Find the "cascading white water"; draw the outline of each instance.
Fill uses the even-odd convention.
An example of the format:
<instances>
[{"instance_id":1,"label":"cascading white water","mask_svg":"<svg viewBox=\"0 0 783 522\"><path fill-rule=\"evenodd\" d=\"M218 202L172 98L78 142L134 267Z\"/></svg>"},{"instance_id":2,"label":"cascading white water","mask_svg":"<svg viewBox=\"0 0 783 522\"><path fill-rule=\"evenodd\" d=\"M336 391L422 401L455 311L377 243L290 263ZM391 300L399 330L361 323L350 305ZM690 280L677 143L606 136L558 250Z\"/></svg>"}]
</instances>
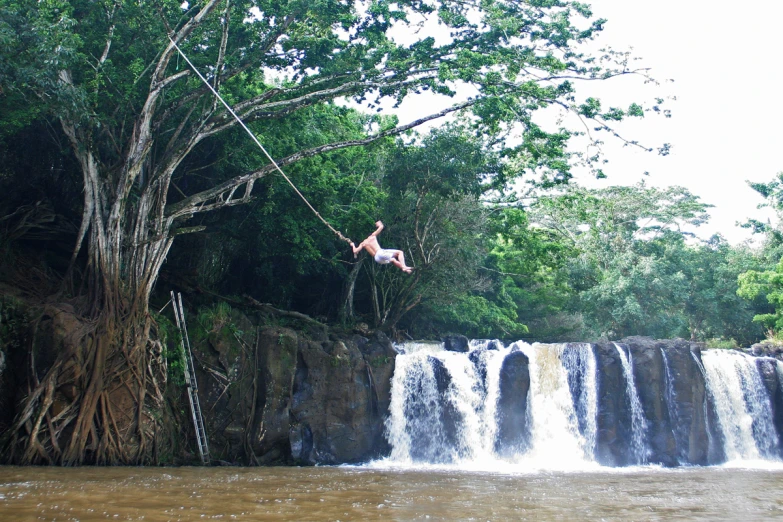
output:
<instances>
[{"instance_id":1,"label":"cascading white water","mask_svg":"<svg viewBox=\"0 0 783 522\"><path fill-rule=\"evenodd\" d=\"M487 350L488 342L475 341L471 343L471 351L477 355L477 359L484 370L485 381L483 387L477 382L475 387L484 391L484 402L479 408L482 418L480 436L480 440L477 440L475 454L487 456L493 447L497 432L497 407L500 391L500 371L503 361L511 349Z\"/></svg>"},{"instance_id":2,"label":"cascading white water","mask_svg":"<svg viewBox=\"0 0 783 522\"><path fill-rule=\"evenodd\" d=\"M771 458L773 449L778 445L778 438L772 420L771 406L754 358L740 352L729 350L707 350L702 353L702 360L704 364L707 388L713 399L718 418L718 423L724 439L724 450L728 461L767 458Z\"/></svg>"},{"instance_id":3,"label":"cascading white water","mask_svg":"<svg viewBox=\"0 0 783 522\"><path fill-rule=\"evenodd\" d=\"M611 442L604 438L598 445L598 381L596 352L590 344L559 345L515 343L507 348L496 342L471 341L468 353L446 352L440 343L408 343L396 346L399 353L392 382L390 413L386 422L387 436L392 448L390 457L378 465L445 465L474 470L527 471L538 469L577 469L596 468L596 454L604 458ZM769 398L756 359L735 351L705 351L702 359L690 352L707 385L710 401L704 401L704 419L717 423L707 427L708 447L723 443L725 452L715 451L713 461L721 459L724 453L729 460L777 459L778 441ZM615 344L626 382L625 396L630 406L631 431L626 454L632 463L646 464L661 451L648 440L648 428L634 380L633 358L622 346ZM681 427L675 390L675 363L662 349L666 402L681 464L688 464L689 427ZM779 380L783 383L783 363L776 363Z\"/></svg>"},{"instance_id":4,"label":"cascading white water","mask_svg":"<svg viewBox=\"0 0 783 522\"><path fill-rule=\"evenodd\" d=\"M666 402L669 414L670 422L672 426L679 426L679 414L674 387L674 383L669 362L665 351L662 347L660 350L663 360L666 395Z\"/></svg>"},{"instance_id":5,"label":"cascading white water","mask_svg":"<svg viewBox=\"0 0 783 522\"><path fill-rule=\"evenodd\" d=\"M405 352L397 356L391 396L390 413L386 423L387 436L392 447L391 460L400 463L419 461L435 463L462 462L485 459L492 456L494 438L497 428L495 417L499 383L498 374L504 357L509 353L509 349L486 350L486 343L472 342L471 348L477 355L476 359L485 370L485 382L468 354L444 351L441 346L436 347L431 344L404 345L400 348ZM448 388L439 391L435 369L435 365L442 365L449 377ZM456 431L452 441L447 435L448 428L443 423L454 420ZM446 422L443 414L448 410L453 417Z\"/></svg>"},{"instance_id":6,"label":"cascading white water","mask_svg":"<svg viewBox=\"0 0 783 522\"><path fill-rule=\"evenodd\" d=\"M594 444L594 427L592 437L592 447L580 432L577 413L568 383L568 370L564 364L562 357L565 345L558 344L550 345L537 343L532 346L523 347L523 352L529 357L530 379L530 392L528 396L528 409L531 420L531 446L524 460L538 467L545 467L561 469L572 466L578 462L585 462L586 454L591 461Z\"/></svg>"},{"instance_id":7,"label":"cascading white water","mask_svg":"<svg viewBox=\"0 0 783 522\"><path fill-rule=\"evenodd\" d=\"M624 375L626 382L626 395L630 403L631 409L632 433L631 448L637 464L646 464L648 455L646 440L647 424L635 384L631 354L625 352L619 344L613 343L620 357Z\"/></svg>"},{"instance_id":8,"label":"cascading white water","mask_svg":"<svg viewBox=\"0 0 783 522\"><path fill-rule=\"evenodd\" d=\"M594 460L596 439L598 431L596 420L598 413L598 390L595 355L592 346L586 343L568 344L560 357L568 375L568 383L574 402L579 429L584 441L583 447L585 459L590 461Z\"/></svg>"},{"instance_id":9,"label":"cascading white water","mask_svg":"<svg viewBox=\"0 0 783 522\"><path fill-rule=\"evenodd\" d=\"M480 458L486 458L492 454L492 447L489 442L496 429L496 423L487 406L490 385L481 382L476 366L464 353L443 352L440 357L451 378L451 382L444 398L458 411L460 421L457 427L456 449L455 460L464 461L473 461ZM483 352L484 364L505 354ZM497 398L497 390L492 394Z\"/></svg>"},{"instance_id":10,"label":"cascading white water","mask_svg":"<svg viewBox=\"0 0 783 522\"><path fill-rule=\"evenodd\" d=\"M569 387L574 398L578 425L584 441L583 446L585 460L593 461L597 435L597 384L596 359L592 348L588 343L569 344L561 354L561 359L563 366L567 371Z\"/></svg>"},{"instance_id":11,"label":"cascading white water","mask_svg":"<svg viewBox=\"0 0 783 522\"><path fill-rule=\"evenodd\" d=\"M432 461L442 460L437 450L443 450L436 443L444 438L441 432L441 405L433 368L430 363L428 350L420 350L409 354L397 356L395 372L392 381L392 389L390 405L390 414L386 421L388 438L392 448L391 459L400 462L412 462L414 457L413 448L413 439L415 439L417 455Z\"/></svg>"},{"instance_id":12,"label":"cascading white water","mask_svg":"<svg viewBox=\"0 0 783 522\"><path fill-rule=\"evenodd\" d=\"M489 349L486 342L473 341L468 354L444 351L438 344L400 344L392 386L390 413L386 423L387 437L392 447L390 462L403 465L415 463L442 464L448 463L476 467L506 468L510 465L524 468L573 469L586 467L593 463L593 451L595 446L597 398L594 354L590 345L550 345L518 343L506 348ZM527 453L501 457L495 452L498 433L498 402L500 395L500 374L504 359L513 351L522 351L529 359L530 385L527 408L531 437ZM446 382L437 372L448 373Z\"/></svg>"}]
</instances>

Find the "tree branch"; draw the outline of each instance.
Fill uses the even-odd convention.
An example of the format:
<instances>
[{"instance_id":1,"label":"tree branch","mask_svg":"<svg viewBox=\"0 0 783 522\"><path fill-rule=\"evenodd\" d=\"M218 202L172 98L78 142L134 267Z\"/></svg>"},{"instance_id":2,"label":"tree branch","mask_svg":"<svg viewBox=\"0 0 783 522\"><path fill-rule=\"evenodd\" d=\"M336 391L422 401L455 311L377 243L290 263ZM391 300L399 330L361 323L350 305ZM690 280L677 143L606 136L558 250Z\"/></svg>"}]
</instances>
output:
<instances>
[{"instance_id":1,"label":"tree branch","mask_svg":"<svg viewBox=\"0 0 783 522\"><path fill-rule=\"evenodd\" d=\"M165 216L175 219L207 210L213 210L229 205L219 201L206 205L210 200L221 197L228 191L244 184L252 182L267 175L275 170L274 165L268 164L257 171L235 177L216 186L191 196L169 206ZM350 147L366 145L384 137L398 135L410 129L432 120L437 119L475 104L477 100L471 100L455 105L442 111L423 117L408 124L381 132L363 139L328 144L295 153L277 162L280 167L286 166L302 159L323 153Z\"/></svg>"}]
</instances>

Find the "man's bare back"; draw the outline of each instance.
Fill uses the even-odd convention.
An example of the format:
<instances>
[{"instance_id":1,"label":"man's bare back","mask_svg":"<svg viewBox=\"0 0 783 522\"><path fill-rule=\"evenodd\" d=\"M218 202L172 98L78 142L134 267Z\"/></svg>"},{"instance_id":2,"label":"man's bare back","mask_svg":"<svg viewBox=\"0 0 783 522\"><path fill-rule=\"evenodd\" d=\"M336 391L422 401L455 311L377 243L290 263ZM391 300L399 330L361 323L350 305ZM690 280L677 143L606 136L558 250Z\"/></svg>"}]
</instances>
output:
<instances>
[{"instance_id":1,"label":"man's bare back","mask_svg":"<svg viewBox=\"0 0 783 522\"><path fill-rule=\"evenodd\" d=\"M351 245L355 258L363 248L380 264L392 264L396 266L406 273L410 273L413 269L407 266L405 262L404 253L400 250L382 248L379 243L377 237L384 228L383 224L380 220L376 222L377 229L369 236L357 246L351 241Z\"/></svg>"}]
</instances>

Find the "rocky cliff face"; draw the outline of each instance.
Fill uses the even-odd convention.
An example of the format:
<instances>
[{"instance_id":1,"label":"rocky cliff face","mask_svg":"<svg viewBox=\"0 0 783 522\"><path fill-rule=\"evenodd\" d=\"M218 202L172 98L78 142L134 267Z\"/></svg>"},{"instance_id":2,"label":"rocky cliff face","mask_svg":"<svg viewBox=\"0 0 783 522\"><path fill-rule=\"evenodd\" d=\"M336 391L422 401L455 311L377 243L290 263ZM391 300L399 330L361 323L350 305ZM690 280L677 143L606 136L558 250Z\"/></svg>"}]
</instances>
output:
<instances>
[{"instance_id":1,"label":"rocky cliff face","mask_svg":"<svg viewBox=\"0 0 783 522\"><path fill-rule=\"evenodd\" d=\"M252 464L333 464L363 461L387 453L388 447L383 434L383 422L388 408L395 353L388 338L379 333L367 338L357 335L340 337L323 333L307 336L288 328L256 328L245 319L239 326L242 334L230 337L213 333L194 345L199 393L213 456L227 462L246 462Z\"/></svg>"},{"instance_id":2,"label":"rocky cliff face","mask_svg":"<svg viewBox=\"0 0 783 522\"><path fill-rule=\"evenodd\" d=\"M315 326L306 332L280 326L258 326L261 321L232 310L230 318L207 326L190 324L199 395L213 459L230 463L307 465L353 463L388 455L391 450L385 436L396 352L383 333L335 335ZM701 345L681 340L657 340L635 337L612 343L573 346L594 355L596 400L593 457L601 465L614 466L645 463L667 466L716 464L726 460L725 442L715 398L708 386ZM45 371L47 363L78 325L70 325L67 310L51 308L38 322L35 332L26 326L0 346L0 435L11 424L24 382L25 340L36 339L37 372ZM503 459L528 450L531 436L530 414L531 372L529 356L510 347L494 377L497 388L497 427L494 451ZM783 374L780 349L756 346L746 351L757 368L761 392L768 401L771 431L754 419L753 432L768 429L766 454L783 458ZM443 346L468 359L476 372L476 393L487 395L489 354L504 348L502 343L490 342L475 350L463 336L450 336ZM444 438L446 447L457 447L463 418L457 406L444 401L438 412L438 431L423 426L415 436ZM169 382L169 397L181 406L171 415L178 420L179 442L175 435L168 442L172 447L195 448L184 384L174 379ZM429 357L437 394L444 397L454 385L449 370L438 358ZM434 440L411 448L414 457L448 460L447 456L429 450L439 445ZM641 460L635 439L640 417L644 425ZM636 406L627 395L631 376L637 396ZM426 418L429 413L412 407L406 414ZM568 382L575 402L581 391ZM163 447L179 461L180 452ZM427 408L426 400L416 407ZM183 445L182 436L191 439Z\"/></svg>"},{"instance_id":3,"label":"rocky cliff face","mask_svg":"<svg viewBox=\"0 0 783 522\"><path fill-rule=\"evenodd\" d=\"M616 344L627 351L633 364L634 382L645 419L647 448L646 462L670 466L681 464L704 464L720 460L713 443L716 437L710 430L706 413L710 410L704 374L700 367L700 344L678 340L657 341L647 338L634 337L626 339ZM613 466L630 464L631 414L625 391L627 383L619 360L620 356L615 343L595 344L599 395L598 416L599 427L596 456L600 463Z\"/></svg>"}]
</instances>

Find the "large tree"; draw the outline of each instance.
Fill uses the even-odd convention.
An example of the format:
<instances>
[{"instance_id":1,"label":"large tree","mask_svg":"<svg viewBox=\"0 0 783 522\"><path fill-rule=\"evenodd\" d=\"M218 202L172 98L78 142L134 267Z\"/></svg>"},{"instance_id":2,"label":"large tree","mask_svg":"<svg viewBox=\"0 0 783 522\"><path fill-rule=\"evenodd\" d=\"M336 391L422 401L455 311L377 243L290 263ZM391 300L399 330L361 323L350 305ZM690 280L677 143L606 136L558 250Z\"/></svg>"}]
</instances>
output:
<instances>
[{"instance_id":1,"label":"large tree","mask_svg":"<svg viewBox=\"0 0 783 522\"><path fill-rule=\"evenodd\" d=\"M627 115L642 115L641 107L601 109L596 99L580 104L574 93L574 83L632 73L623 54L601 53L597 58L583 53L580 46L603 28L584 4L563 0L491 1L433 0L281 0L202 0L192 3L169 0L9 0L0 10L0 84L2 108L17 127L39 116L57 123L69 142L83 178L83 214L73 254L73 264L85 248L88 302L83 312L89 322L83 338L60 356L32 386L10 440L11 460L24 463L147 462L153 459L164 375L148 309L149 296L175 237L194 229L188 221L195 215L251 201L254 183L276 171L260 154L246 168L190 192L183 173L210 141L239 130L237 124L176 52L176 43L251 128L261 131L301 109L338 99L351 99L372 109L429 90L449 97L464 86L471 97L401 126L381 119L367 125L367 135L317 143L275 158L281 167L327 151L370 143L456 111L470 109L477 131L500 137L515 134L520 138L502 150L520 172L535 170L554 181L569 179L568 139L580 130L546 129L534 122L534 112L551 106L570 111L594 128L613 132L609 125ZM74 391L66 398L57 394L67 387Z\"/></svg>"},{"instance_id":2,"label":"large tree","mask_svg":"<svg viewBox=\"0 0 783 522\"><path fill-rule=\"evenodd\" d=\"M682 187L656 188L639 185L598 189L571 188L561 195L540 199L533 207L530 218L538 225L552 231L578 251L578 255L568 260L566 267L570 284L576 296L572 309L583 315L593 336L621 337L636 334L653 335L658 337L679 336L689 325L681 310L689 295L689 283L680 259L686 247L684 236L689 234L687 229L707 221L706 204Z\"/></svg>"}]
</instances>

